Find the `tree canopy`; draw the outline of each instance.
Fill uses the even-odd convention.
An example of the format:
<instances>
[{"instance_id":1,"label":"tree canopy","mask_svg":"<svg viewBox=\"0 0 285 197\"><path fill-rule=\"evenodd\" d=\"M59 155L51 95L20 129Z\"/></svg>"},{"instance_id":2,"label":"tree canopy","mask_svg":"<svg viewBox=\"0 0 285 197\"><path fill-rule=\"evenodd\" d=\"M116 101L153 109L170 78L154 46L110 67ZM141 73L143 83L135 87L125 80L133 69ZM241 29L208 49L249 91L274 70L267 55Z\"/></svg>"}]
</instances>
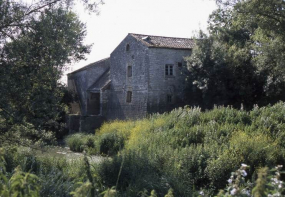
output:
<instances>
[{"instance_id":1,"label":"tree canopy","mask_svg":"<svg viewBox=\"0 0 285 197\"><path fill-rule=\"evenodd\" d=\"M71 7L72 1L68 0L63 1L55 0L40 0L31 4L26 4L15 1L4 0L0 2L0 96L0 118L2 123L0 136L8 132L19 126L31 131L36 139L37 134L55 130L60 131L61 127L60 123L64 117L67 107L64 102L66 90L59 80L62 76L64 67L68 64L85 58L85 54L89 53L90 46L83 43L86 33L85 26L72 11ZM81 0L90 11L96 11L98 3L85 0Z\"/></svg>"},{"instance_id":2,"label":"tree canopy","mask_svg":"<svg viewBox=\"0 0 285 197\"><path fill-rule=\"evenodd\" d=\"M217 0L219 8L213 12L209 19L209 35L201 33L196 46L191 57L188 58L188 67L191 74L189 86L191 90L196 89L200 94L200 104L207 108L211 108L215 104L232 105L239 108L243 104L248 108L252 108L254 104L265 105L285 99L284 91L285 85L285 64L285 2L282 0L275 0L271 1L263 0Z\"/></svg>"}]
</instances>

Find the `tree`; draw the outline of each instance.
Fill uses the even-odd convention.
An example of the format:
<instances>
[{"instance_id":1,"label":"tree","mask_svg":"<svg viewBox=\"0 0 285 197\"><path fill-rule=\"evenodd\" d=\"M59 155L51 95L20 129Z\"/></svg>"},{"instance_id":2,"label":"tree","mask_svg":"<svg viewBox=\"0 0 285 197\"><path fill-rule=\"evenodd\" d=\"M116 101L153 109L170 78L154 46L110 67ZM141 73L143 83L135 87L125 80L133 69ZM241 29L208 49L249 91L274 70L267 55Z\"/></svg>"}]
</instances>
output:
<instances>
[{"instance_id":1,"label":"tree","mask_svg":"<svg viewBox=\"0 0 285 197\"><path fill-rule=\"evenodd\" d=\"M262 0L251 0L245 1L237 0L235 1L226 1L227 5L233 4L233 9L237 16L234 25L240 28L244 26L255 26L251 31L251 48L254 53L253 58L253 63L259 70L267 73L267 81L264 87L267 97L274 102L285 98L281 96L284 90L285 62L285 1L281 0L274 0L270 1ZM226 5L224 9L230 9Z\"/></svg>"},{"instance_id":2,"label":"tree","mask_svg":"<svg viewBox=\"0 0 285 197\"><path fill-rule=\"evenodd\" d=\"M202 93L201 99L206 108L210 108L215 104L232 105L239 108L242 102L246 108L250 108L255 104L264 105L285 99L283 92L284 88L284 45L284 34L283 27L278 26L284 23L283 19L284 13L284 2L278 1L252 0L243 1L235 0L229 1L218 1L220 7L210 16L209 23L210 36L202 35L201 39L197 41L197 45L188 61L188 67L191 74L191 85L199 89ZM277 28L273 30L271 29L269 23ZM275 9L273 13L268 13L270 9Z\"/></svg>"},{"instance_id":3,"label":"tree","mask_svg":"<svg viewBox=\"0 0 285 197\"><path fill-rule=\"evenodd\" d=\"M37 134L52 130L59 130L60 126L58 121L62 119L67 106L62 102L64 98L65 89L59 80L62 75L64 67L69 63L83 59L85 54L89 53L90 46L82 43L86 33L84 24L79 21L77 17L69 8L71 1L47 0L43 0L28 6L12 1L1 1L0 4L0 22L0 63L1 67L0 72L0 118L3 123L1 130L2 134L14 129L16 125L20 125L30 130L34 130L33 137L37 137ZM92 10L96 4L92 4L85 0L83 2Z\"/></svg>"}]
</instances>

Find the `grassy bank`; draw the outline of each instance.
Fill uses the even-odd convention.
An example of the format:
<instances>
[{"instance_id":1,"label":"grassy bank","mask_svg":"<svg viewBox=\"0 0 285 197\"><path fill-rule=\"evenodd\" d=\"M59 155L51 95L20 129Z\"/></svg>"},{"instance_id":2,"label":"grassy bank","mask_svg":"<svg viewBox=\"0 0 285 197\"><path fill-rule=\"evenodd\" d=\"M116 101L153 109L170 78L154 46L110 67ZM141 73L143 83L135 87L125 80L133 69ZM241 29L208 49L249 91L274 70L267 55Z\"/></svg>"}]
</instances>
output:
<instances>
[{"instance_id":1,"label":"grassy bank","mask_svg":"<svg viewBox=\"0 0 285 197\"><path fill-rule=\"evenodd\" d=\"M30 186L37 190L40 196L91 196L93 191L98 196L168 196L213 196L218 195L220 189L228 190L218 196L226 196L235 190L236 194L241 191L252 194L272 194L276 192L282 192L284 186L279 187L280 183L276 184L271 180L284 179L283 175L276 175L277 171L268 171L276 166L285 164L285 103L279 103L273 106L260 108L256 107L251 111L246 111L223 107L219 107L206 112L201 112L199 108L180 108L164 114L155 114L147 118L134 121L115 121L106 123L93 135L76 134L67 137L66 141L71 150L79 152L85 151L89 154L101 154L111 157L98 164L89 164L85 158L72 161L56 158L46 157L34 157L33 152L23 152L16 148L0 148L0 181L9 188L14 191L9 185L21 172L35 174L39 179L39 187ZM27 182L32 184L35 179L31 178ZM21 180L28 176L22 174ZM232 196L249 196L244 194ZM0 187L0 192L5 189Z\"/></svg>"},{"instance_id":2,"label":"grassy bank","mask_svg":"<svg viewBox=\"0 0 285 197\"><path fill-rule=\"evenodd\" d=\"M99 173L107 186L117 186L126 196L136 196L138 192L144 189L150 191L155 189L159 196L166 194L169 188L173 188L176 196L190 196L197 191L204 189L207 194L217 193L219 189L225 188L231 173L240 167L242 162L249 166L247 178L256 177L257 169L264 166L272 167L285 163L285 103L279 103L273 106L260 108L256 107L250 112L223 107L219 107L207 112L201 112L199 108L191 108L177 109L169 113L152 115L151 117L135 121L116 121L104 124L94 137L97 152L114 155L113 160L106 161L101 165Z\"/></svg>"}]
</instances>

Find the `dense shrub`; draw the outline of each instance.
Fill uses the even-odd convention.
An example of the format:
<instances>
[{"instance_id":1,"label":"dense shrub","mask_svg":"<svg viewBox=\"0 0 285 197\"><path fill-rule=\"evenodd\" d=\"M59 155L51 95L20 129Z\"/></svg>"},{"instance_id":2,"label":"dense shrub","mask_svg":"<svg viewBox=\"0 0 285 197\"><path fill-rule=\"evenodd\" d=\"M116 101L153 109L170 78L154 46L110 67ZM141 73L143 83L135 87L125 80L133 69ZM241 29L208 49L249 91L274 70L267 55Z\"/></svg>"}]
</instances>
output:
<instances>
[{"instance_id":1,"label":"dense shrub","mask_svg":"<svg viewBox=\"0 0 285 197\"><path fill-rule=\"evenodd\" d=\"M116 133L106 133L100 137L98 146L100 147L100 152L101 154L110 155L114 155L118 153L124 146L124 142L123 138Z\"/></svg>"},{"instance_id":2,"label":"dense shrub","mask_svg":"<svg viewBox=\"0 0 285 197\"><path fill-rule=\"evenodd\" d=\"M239 167L241 163L246 163L251 166L248 170L249 177L255 173L257 169L263 166L267 166L272 167L276 165L285 163L285 104L281 102L273 106L261 107L255 106L252 111L237 110L230 107L216 107L212 110L203 112L198 108L189 108L187 107L174 110L169 113L159 114L155 114L147 118L135 121L116 121L104 124L102 128L96 132L95 139L108 139L108 150L114 149L118 150L118 141L124 145L122 150L111 160L102 163L100 170L100 174L109 186L114 185L117 179L121 165L123 162L121 175L125 182L119 181L118 186L125 194L131 191L143 191L145 187L150 191L154 188L160 196L167 191L168 187L173 188L176 196L190 196L202 188L206 188L205 192L212 195L225 187L230 173ZM137 181L138 177L143 177L144 182L149 184L145 185ZM150 168L146 171L142 169ZM168 186L164 188L164 183ZM122 158L126 158L124 162ZM156 180L155 184L152 180Z\"/></svg>"},{"instance_id":3,"label":"dense shrub","mask_svg":"<svg viewBox=\"0 0 285 197\"><path fill-rule=\"evenodd\" d=\"M155 189L159 195L166 194L170 186L167 183L166 179L160 175L159 171L151 162L146 155L142 154L137 154L137 152L128 152L127 154L123 153L115 157L111 160L105 160L100 166L99 170L99 174L107 187L116 186L118 190L125 191L125 196L137 196L139 192L145 189L149 191Z\"/></svg>"},{"instance_id":4,"label":"dense shrub","mask_svg":"<svg viewBox=\"0 0 285 197\"><path fill-rule=\"evenodd\" d=\"M46 196L52 197L63 196L71 196L70 193L78 188L78 182L83 182L87 180L87 175L84 163L82 160L68 160L64 158L59 159L57 158L47 157L41 158L33 156L33 152L29 151L19 151L19 149L7 147L3 148L0 148L0 181L2 183L3 180L1 180L4 176L8 180L14 177L18 177L17 183L23 182L23 186L28 187L29 185L28 179L26 186L25 185L25 179L31 177L37 176L37 178L32 178L30 182L33 185L37 186L36 191L40 193L33 196ZM28 191L20 190L26 193L24 196L32 196ZM33 184L33 179L37 180L37 185ZM93 167L92 170L92 174L95 174ZM0 197L2 191L0 186Z\"/></svg>"},{"instance_id":5,"label":"dense shrub","mask_svg":"<svg viewBox=\"0 0 285 197\"><path fill-rule=\"evenodd\" d=\"M94 149L95 147L94 135L88 134L79 133L71 135L70 135L65 138L65 141L68 146L69 146L70 150L77 152L83 152L85 149L86 151L89 149Z\"/></svg>"}]
</instances>

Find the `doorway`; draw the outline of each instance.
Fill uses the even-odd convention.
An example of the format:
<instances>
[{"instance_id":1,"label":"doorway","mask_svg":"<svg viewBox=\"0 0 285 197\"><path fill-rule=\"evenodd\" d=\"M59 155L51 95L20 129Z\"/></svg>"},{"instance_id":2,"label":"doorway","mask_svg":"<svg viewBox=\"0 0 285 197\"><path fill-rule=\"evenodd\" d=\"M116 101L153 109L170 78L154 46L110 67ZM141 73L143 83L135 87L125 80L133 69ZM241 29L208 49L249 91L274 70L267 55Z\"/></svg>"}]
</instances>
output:
<instances>
[{"instance_id":1,"label":"doorway","mask_svg":"<svg viewBox=\"0 0 285 197\"><path fill-rule=\"evenodd\" d=\"M100 115L100 93L94 93L91 92L90 91L88 100L87 105L87 114L90 115Z\"/></svg>"}]
</instances>

